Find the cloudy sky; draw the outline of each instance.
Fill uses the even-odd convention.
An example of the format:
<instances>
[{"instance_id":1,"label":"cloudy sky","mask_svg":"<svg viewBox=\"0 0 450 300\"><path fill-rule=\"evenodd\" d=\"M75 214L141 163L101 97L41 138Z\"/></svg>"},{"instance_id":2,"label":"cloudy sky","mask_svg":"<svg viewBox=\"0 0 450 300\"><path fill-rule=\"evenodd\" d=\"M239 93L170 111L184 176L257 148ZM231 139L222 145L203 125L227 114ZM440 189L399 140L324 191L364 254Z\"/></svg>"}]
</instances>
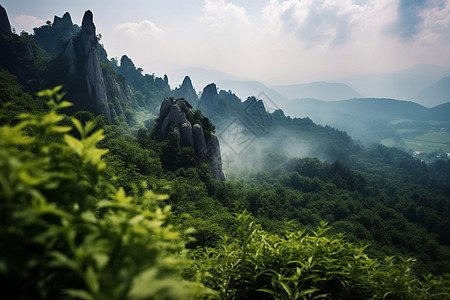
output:
<instances>
[{"instance_id":1,"label":"cloudy sky","mask_svg":"<svg viewBox=\"0 0 450 300\"><path fill-rule=\"evenodd\" d=\"M159 76L167 73L172 86L176 86L182 79L178 71L193 68L201 68L220 71L240 79L261 81L269 85L302 83L321 80L332 80L346 76L375 72L391 72L405 69L417 64L431 64L450 67L450 0L251 0L130 0L126 1L106 0L82 0L72 1L50 0L0 0L7 11L12 25L18 33L24 30L32 33L32 28L53 20L54 15L62 16L66 11L70 12L74 23L80 24L84 11L90 9L93 13L97 31L103 35L102 41L110 57L120 57L125 53L146 73L154 73Z\"/></svg>"}]
</instances>

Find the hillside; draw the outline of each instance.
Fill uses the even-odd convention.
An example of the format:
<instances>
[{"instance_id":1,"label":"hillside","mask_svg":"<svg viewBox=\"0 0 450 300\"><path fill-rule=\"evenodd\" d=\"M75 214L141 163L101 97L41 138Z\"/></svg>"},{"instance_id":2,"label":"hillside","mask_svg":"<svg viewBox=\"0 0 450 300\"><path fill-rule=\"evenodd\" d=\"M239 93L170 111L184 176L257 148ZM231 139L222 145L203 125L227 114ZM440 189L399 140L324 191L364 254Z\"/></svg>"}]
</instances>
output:
<instances>
[{"instance_id":1,"label":"hillside","mask_svg":"<svg viewBox=\"0 0 450 300\"><path fill-rule=\"evenodd\" d=\"M450 77L445 77L427 87L421 91L416 95L414 99L421 103L424 103L427 107L431 107L436 106L442 104L446 102L450 102Z\"/></svg>"},{"instance_id":2,"label":"hillside","mask_svg":"<svg viewBox=\"0 0 450 300\"><path fill-rule=\"evenodd\" d=\"M436 152L436 157L450 150L448 131L450 127L448 116L448 103L432 108L428 108L413 102L388 99L363 98L329 102L312 99L300 99L291 101L287 109L293 117L308 117L319 124L332 126L347 132L350 136L364 142L375 143L383 143L388 146L394 146L418 153L429 153ZM436 143L439 139L443 143Z\"/></svg>"}]
</instances>

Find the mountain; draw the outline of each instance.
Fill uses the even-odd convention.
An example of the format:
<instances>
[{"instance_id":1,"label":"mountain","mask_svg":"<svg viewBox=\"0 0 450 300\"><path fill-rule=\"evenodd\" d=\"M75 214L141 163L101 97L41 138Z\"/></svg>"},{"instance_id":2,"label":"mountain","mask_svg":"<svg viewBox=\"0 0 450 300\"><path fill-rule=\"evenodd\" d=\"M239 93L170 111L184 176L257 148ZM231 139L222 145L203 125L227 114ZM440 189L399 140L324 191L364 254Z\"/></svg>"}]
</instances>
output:
<instances>
[{"instance_id":1,"label":"mountain","mask_svg":"<svg viewBox=\"0 0 450 300\"><path fill-rule=\"evenodd\" d=\"M11 27L7 13L3 6L0 5L0 36L1 34L5 34L7 35L12 33L11 28Z\"/></svg>"},{"instance_id":2,"label":"mountain","mask_svg":"<svg viewBox=\"0 0 450 300\"><path fill-rule=\"evenodd\" d=\"M351 136L364 142L375 143L381 143L418 152L449 151L450 147L446 142L450 123L448 116L450 115L450 102L432 108L428 108L414 102L391 99L363 98L328 102L315 99L302 99L292 100L287 110L292 117L309 117L316 123L335 127L346 132ZM426 139L422 135L427 135Z\"/></svg>"},{"instance_id":3,"label":"mountain","mask_svg":"<svg viewBox=\"0 0 450 300\"><path fill-rule=\"evenodd\" d=\"M34 37L43 49L50 53L55 54L59 52L61 47L63 47L65 42L69 40L74 36L80 31L80 27L72 22L71 15L67 12L62 17L54 16L54 20L53 22L34 29Z\"/></svg>"},{"instance_id":4,"label":"mountain","mask_svg":"<svg viewBox=\"0 0 450 300\"><path fill-rule=\"evenodd\" d=\"M315 82L312 83L280 86L276 86L273 88L286 97L291 99L304 98L313 98L328 101L332 101L363 97L361 95L349 86L343 83Z\"/></svg>"},{"instance_id":5,"label":"mountain","mask_svg":"<svg viewBox=\"0 0 450 300\"><path fill-rule=\"evenodd\" d=\"M450 112L450 102L445 103L440 105L438 105L429 109L430 114L434 119L441 120L449 120Z\"/></svg>"},{"instance_id":6,"label":"mountain","mask_svg":"<svg viewBox=\"0 0 450 300\"><path fill-rule=\"evenodd\" d=\"M251 96L256 96L256 98L260 99L264 102L266 109L272 112L279 108L284 109L286 104L288 103L288 99L277 91L273 89L269 88L261 82L253 81L227 80L218 80L217 84L219 88L226 91L230 90L240 98L242 99L246 99Z\"/></svg>"},{"instance_id":7,"label":"mountain","mask_svg":"<svg viewBox=\"0 0 450 300\"><path fill-rule=\"evenodd\" d=\"M185 76L185 77L181 85L173 90L173 94L175 98L183 98L193 105L196 106L198 102L198 96L192 84L192 82L189 76Z\"/></svg>"},{"instance_id":8,"label":"mountain","mask_svg":"<svg viewBox=\"0 0 450 300\"><path fill-rule=\"evenodd\" d=\"M267 111L265 104L262 100L255 97L248 97L244 102L230 91L227 92L223 90L217 91L216 84L211 84L204 88L199 104L201 111L215 124L221 143L221 149L229 161L240 161L243 165L252 160L257 160L261 149L270 149L275 152L280 152L297 157L315 157L332 161L338 160L343 161L348 161L348 156L354 149L353 141L346 133L327 126L323 127L314 123L308 118L293 118L286 116L283 111L279 109L272 112Z\"/></svg>"},{"instance_id":9,"label":"mountain","mask_svg":"<svg viewBox=\"0 0 450 300\"><path fill-rule=\"evenodd\" d=\"M419 102L429 107L432 107L450 101L450 75L449 77L445 77L427 87L417 94L418 95L414 98Z\"/></svg>"},{"instance_id":10,"label":"mountain","mask_svg":"<svg viewBox=\"0 0 450 300\"><path fill-rule=\"evenodd\" d=\"M67 84L68 91L75 95L80 95L73 98L78 100L74 103L78 110L83 109L89 110L95 113L104 115L108 123L112 123L117 116L124 116L124 107L130 104L131 100L131 91L126 83L115 78L115 72L101 63L100 51L101 47L96 34L96 28L93 21L93 16L92 12L88 10L84 14L80 33L69 40L60 59L60 63L65 65L67 69L61 72L56 80L61 80L56 84Z\"/></svg>"},{"instance_id":11,"label":"mountain","mask_svg":"<svg viewBox=\"0 0 450 300\"><path fill-rule=\"evenodd\" d=\"M199 90L209 84L213 82L218 82L225 79L230 78L234 78L243 79L236 75L225 73L220 71L208 68L202 67L187 67L185 68L179 69L169 73L172 79L176 82L181 82L186 75L187 75L192 79L193 87Z\"/></svg>"},{"instance_id":12,"label":"mountain","mask_svg":"<svg viewBox=\"0 0 450 300\"><path fill-rule=\"evenodd\" d=\"M450 68L431 65L417 65L410 68L396 72L390 73L375 73L359 75L346 78L341 78L340 81L350 85L360 92L365 97L388 98L408 100L413 100L416 98L417 94L430 85L442 78L450 75ZM428 106L427 103L419 100L418 102L423 105Z\"/></svg>"}]
</instances>

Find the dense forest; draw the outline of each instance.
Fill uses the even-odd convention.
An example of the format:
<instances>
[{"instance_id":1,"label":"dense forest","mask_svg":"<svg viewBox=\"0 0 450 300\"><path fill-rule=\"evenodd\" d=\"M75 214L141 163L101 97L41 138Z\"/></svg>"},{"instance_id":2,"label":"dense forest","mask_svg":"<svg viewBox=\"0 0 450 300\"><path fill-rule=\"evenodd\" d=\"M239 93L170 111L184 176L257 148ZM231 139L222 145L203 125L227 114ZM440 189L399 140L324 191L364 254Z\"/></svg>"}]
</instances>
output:
<instances>
[{"instance_id":1,"label":"dense forest","mask_svg":"<svg viewBox=\"0 0 450 300\"><path fill-rule=\"evenodd\" d=\"M450 299L450 160L425 163L400 150L379 145L366 145L355 141L343 131L314 124L311 120L286 117L281 110L269 114L254 96L242 102L230 92L217 91L215 86L206 87L199 100L188 77L178 89L171 90L167 79L142 73L127 56L109 60L94 31L90 36L83 35L90 25L88 13L81 29L65 17L35 30L35 35L1 33L0 108L0 278L2 299L237 299ZM172 97L171 103L183 104L186 120L202 127L204 135L212 137L228 126L230 117L236 117L254 134L254 142L239 155L239 161L223 167L227 180L218 180L208 154L202 158L194 147L184 145L180 129L171 126L167 137L160 133L164 125L163 102ZM101 87L88 86L80 78L89 77L83 61L97 62L92 53L97 54L106 97L101 99L93 91L101 91ZM293 151L284 151L290 139L314 144L306 154L296 157ZM83 40L89 40L92 48L85 52ZM45 38L69 30L70 35ZM65 56L66 49L74 49L75 56ZM70 57L78 59L71 66ZM63 23L67 30L57 29Z\"/></svg>"}]
</instances>

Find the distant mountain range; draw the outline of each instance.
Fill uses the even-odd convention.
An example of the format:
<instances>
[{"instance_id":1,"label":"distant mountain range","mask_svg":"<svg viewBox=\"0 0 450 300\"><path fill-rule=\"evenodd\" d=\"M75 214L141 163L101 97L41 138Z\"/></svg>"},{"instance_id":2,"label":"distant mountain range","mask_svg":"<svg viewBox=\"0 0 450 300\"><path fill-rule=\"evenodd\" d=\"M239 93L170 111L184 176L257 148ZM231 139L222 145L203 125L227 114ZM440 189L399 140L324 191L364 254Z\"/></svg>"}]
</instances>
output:
<instances>
[{"instance_id":1,"label":"distant mountain range","mask_svg":"<svg viewBox=\"0 0 450 300\"><path fill-rule=\"evenodd\" d=\"M300 117L313 116L319 118L328 119L324 116L328 113L335 114L346 114L355 117L365 119L375 119L385 121L391 121L400 119L417 120L425 120L448 121L450 114L450 103L442 104L433 108L428 108L414 102L393 99L373 98L355 98L347 100L329 102L315 99L302 99L292 100L288 106L288 110L292 116Z\"/></svg>"},{"instance_id":2,"label":"distant mountain range","mask_svg":"<svg viewBox=\"0 0 450 300\"><path fill-rule=\"evenodd\" d=\"M318 124L329 125L348 132L351 136L365 142L380 142L384 139L391 138L396 138L400 139L405 133L411 134L419 129L423 132L428 129L436 131L440 131L442 127L446 132L450 130L450 102L436 106L432 108L428 108L414 102L391 99L369 98L357 98L347 100L326 102L321 100L313 99L301 99L293 100L287 105L286 110L291 117L308 117Z\"/></svg>"},{"instance_id":3,"label":"distant mountain range","mask_svg":"<svg viewBox=\"0 0 450 300\"><path fill-rule=\"evenodd\" d=\"M446 102L450 102L450 76L441 79L421 91L417 95L414 99L420 103L426 103L426 105L432 107ZM450 120L450 115L448 117Z\"/></svg>"},{"instance_id":4,"label":"distant mountain range","mask_svg":"<svg viewBox=\"0 0 450 300\"><path fill-rule=\"evenodd\" d=\"M279 108L284 109L289 102L289 99L274 89L268 87L261 82L253 81L226 80L225 80L219 80L216 85L221 89L226 91L230 90L240 98L244 100L252 96L262 99L265 104L265 106L272 110Z\"/></svg>"},{"instance_id":5,"label":"distant mountain range","mask_svg":"<svg viewBox=\"0 0 450 300\"><path fill-rule=\"evenodd\" d=\"M269 86L257 81L231 80L222 79L215 81L221 89L232 91L242 99L245 99L250 96L257 96L262 93L281 108L287 108L286 103L291 99L316 99L326 101L334 101L351 99L356 98L376 98L395 99L411 101L418 103L426 107L433 107L450 101L450 68L441 67L426 65L420 65L407 70L390 74L383 74L379 73L369 74L343 79L342 82L316 82L301 84L277 86ZM221 74L221 78L225 78L226 74Z\"/></svg>"},{"instance_id":6,"label":"distant mountain range","mask_svg":"<svg viewBox=\"0 0 450 300\"><path fill-rule=\"evenodd\" d=\"M402 71L391 73L374 73L354 76L347 78L343 78L339 81L347 84L359 92L365 97L388 98L407 100L413 100L425 106L430 107L449 101L450 95L449 90L447 85L447 90L446 97L443 97L442 93L432 91L437 88L443 90L436 85L442 78L450 76L450 68L431 65L417 65L408 69ZM435 94L440 97L434 98Z\"/></svg>"},{"instance_id":7,"label":"distant mountain range","mask_svg":"<svg viewBox=\"0 0 450 300\"><path fill-rule=\"evenodd\" d=\"M286 97L291 99L304 98L314 98L327 101L346 100L344 99L359 98L363 96L349 86L343 83L315 82L311 82L313 83L290 85L278 86L272 87Z\"/></svg>"}]
</instances>

